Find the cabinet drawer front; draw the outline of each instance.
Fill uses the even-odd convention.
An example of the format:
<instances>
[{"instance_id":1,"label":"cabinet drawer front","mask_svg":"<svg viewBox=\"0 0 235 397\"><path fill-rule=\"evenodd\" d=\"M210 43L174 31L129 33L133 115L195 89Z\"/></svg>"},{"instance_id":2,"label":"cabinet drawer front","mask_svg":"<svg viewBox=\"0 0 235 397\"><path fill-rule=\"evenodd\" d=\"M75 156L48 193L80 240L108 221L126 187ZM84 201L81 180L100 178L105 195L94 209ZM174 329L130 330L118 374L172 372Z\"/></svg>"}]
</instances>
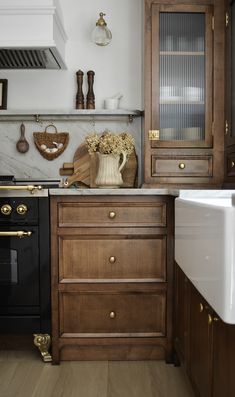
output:
<instances>
[{"instance_id":1,"label":"cabinet drawer front","mask_svg":"<svg viewBox=\"0 0 235 397\"><path fill-rule=\"evenodd\" d=\"M165 313L166 299L164 290L150 293L97 293L62 293L60 296L60 326L61 336L65 337L94 336L138 336L161 336L165 334Z\"/></svg>"},{"instance_id":2,"label":"cabinet drawer front","mask_svg":"<svg viewBox=\"0 0 235 397\"><path fill-rule=\"evenodd\" d=\"M120 239L105 237L99 240L91 237L86 238L73 236L64 236L60 238L60 250L61 254L59 260L59 280L65 282L78 282L84 280L101 281L106 279L115 281L127 279L128 280L135 280L152 279L152 281L165 281L166 277L166 236L151 236L151 238Z\"/></svg>"},{"instance_id":3,"label":"cabinet drawer front","mask_svg":"<svg viewBox=\"0 0 235 397\"><path fill-rule=\"evenodd\" d=\"M212 177L212 156L168 156L170 157L164 156L165 157L157 156L152 156L152 176L164 176L173 177L186 176L199 177Z\"/></svg>"},{"instance_id":4,"label":"cabinet drawer front","mask_svg":"<svg viewBox=\"0 0 235 397\"><path fill-rule=\"evenodd\" d=\"M146 225L155 226L166 226L166 202L141 204L137 203L122 204L118 203L109 204L100 202L101 203L59 203L59 227L76 227L109 226L118 227L122 226L127 227L132 226L141 227Z\"/></svg>"}]
</instances>

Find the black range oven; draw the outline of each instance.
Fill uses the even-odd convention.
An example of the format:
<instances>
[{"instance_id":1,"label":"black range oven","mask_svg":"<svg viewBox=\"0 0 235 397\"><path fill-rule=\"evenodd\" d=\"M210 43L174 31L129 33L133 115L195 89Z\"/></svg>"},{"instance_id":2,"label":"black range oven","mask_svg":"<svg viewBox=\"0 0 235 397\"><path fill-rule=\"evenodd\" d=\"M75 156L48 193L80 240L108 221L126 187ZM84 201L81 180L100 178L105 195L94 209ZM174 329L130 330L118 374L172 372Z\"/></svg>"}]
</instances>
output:
<instances>
[{"instance_id":1,"label":"black range oven","mask_svg":"<svg viewBox=\"0 0 235 397\"><path fill-rule=\"evenodd\" d=\"M27 186L36 186L29 184L9 184L9 189L7 189L7 185L2 183L0 186L0 333L50 333L50 278L49 227L49 213L48 190L47 188L28 190ZM14 190L14 185L19 187Z\"/></svg>"}]
</instances>

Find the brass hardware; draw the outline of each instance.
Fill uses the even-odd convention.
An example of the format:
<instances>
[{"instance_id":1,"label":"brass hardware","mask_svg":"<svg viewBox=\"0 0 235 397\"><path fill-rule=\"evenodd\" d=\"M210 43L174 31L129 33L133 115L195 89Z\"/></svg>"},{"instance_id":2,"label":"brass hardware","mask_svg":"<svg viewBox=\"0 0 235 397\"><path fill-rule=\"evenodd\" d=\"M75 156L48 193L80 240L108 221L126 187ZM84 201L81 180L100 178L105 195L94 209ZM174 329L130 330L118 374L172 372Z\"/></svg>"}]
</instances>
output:
<instances>
[{"instance_id":1,"label":"brass hardware","mask_svg":"<svg viewBox=\"0 0 235 397\"><path fill-rule=\"evenodd\" d=\"M227 119L225 122L225 135L227 135L229 131L229 125Z\"/></svg>"},{"instance_id":2,"label":"brass hardware","mask_svg":"<svg viewBox=\"0 0 235 397\"><path fill-rule=\"evenodd\" d=\"M212 29L214 32L214 16L212 16Z\"/></svg>"},{"instance_id":3,"label":"brass hardware","mask_svg":"<svg viewBox=\"0 0 235 397\"><path fill-rule=\"evenodd\" d=\"M116 213L114 211L110 211L109 213L109 217L110 219L114 219L116 217Z\"/></svg>"},{"instance_id":4,"label":"brass hardware","mask_svg":"<svg viewBox=\"0 0 235 397\"><path fill-rule=\"evenodd\" d=\"M115 256L111 256L109 259L109 262L112 264L116 262L116 257Z\"/></svg>"},{"instance_id":5,"label":"brass hardware","mask_svg":"<svg viewBox=\"0 0 235 397\"><path fill-rule=\"evenodd\" d=\"M216 322L220 321L220 319L219 318L215 316L213 319L215 323Z\"/></svg>"},{"instance_id":6,"label":"brass hardware","mask_svg":"<svg viewBox=\"0 0 235 397\"><path fill-rule=\"evenodd\" d=\"M2 214L8 216L6 215L10 215L12 211L12 207L8 204L6 204L1 207L1 212Z\"/></svg>"},{"instance_id":7,"label":"brass hardware","mask_svg":"<svg viewBox=\"0 0 235 397\"><path fill-rule=\"evenodd\" d=\"M226 13L225 18L225 23L227 28L229 24L229 15L227 11Z\"/></svg>"},{"instance_id":8,"label":"brass hardware","mask_svg":"<svg viewBox=\"0 0 235 397\"><path fill-rule=\"evenodd\" d=\"M186 166L185 163L180 163L179 166L179 168L183 170L183 168L184 170Z\"/></svg>"},{"instance_id":9,"label":"brass hardware","mask_svg":"<svg viewBox=\"0 0 235 397\"><path fill-rule=\"evenodd\" d=\"M14 185L8 185L6 186L0 186L0 190L26 190L31 192L31 194L35 194L33 193L37 190L42 190L42 186L38 185L39 186L33 185L24 185L20 186Z\"/></svg>"},{"instance_id":10,"label":"brass hardware","mask_svg":"<svg viewBox=\"0 0 235 397\"><path fill-rule=\"evenodd\" d=\"M160 138L160 131L158 130L149 130L149 140L159 140Z\"/></svg>"},{"instance_id":11,"label":"brass hardware","mask_svg":"<svg viewBox=\"0 0 235 397\"><path fill-rule=\"evenodd\" d=\"M49 334L34 334L34 344L39 350L41 354L42 358L44 362L50 362L52 361L52 357L50 353L48 351L50 347L51 343L51 338Z\"/></svg>"},{"instance_id":12,"label":"brass hardware","mask_svg":"<svg viewBox=\"0 0 235 397\"><path fill-rule=\"evenodd\" d=\"M27 213L28 209L26 205L25 204L21 204L17 206L16 210L19 215L25 215L23 214Z\"/></svg>"},{"instance_id":13,"label":"brass hardware","mask_svg":"<svg viewBox=\"0 0 235 397\"><path fill-rule=\"evenodd\" d=\"M32 234L32 232L30 231L27 232L23 231L2 231L4 232L0 232L0 237L17 237L21 238L26 237L30 237Z\"/></svg>"},{"instance_id":14,"label":"brass hardware","mask_svg":"<svg viewBox=\"0 0 235 397\"><path fill-rule=\"evenodd\" d=\"M99 14L100 18L97 20L96 25L97 26L107 26L107 24L104 19L103 17L107 14L100 12Z\"/></svg>"},{"instance_id":15,"label":"brass hardware","mask_svg":"<svg viewBox=\"0 0 235 397\"><path fill-rule=\"evenodd\" d=\"M134 118L135 117L131 114L129 114L128 117L128 122L131 123L133 122Z\"/></svg>"},{"instance_id":16,"label":"brass hardware","mask_svg":"<svg viewBox=\"0 0 235 397\"><path fill-rule=\"evenodd\" d=\"M200 303L199 308L200 313L202 313L204 309L204 307L202 303Z\"/></svg>"},{"instance_id":17,"label":"brass hardware","mask_svg":"<svg viewBox=\"0 0 235 397\"><path fill-rule=\"evenodd\" d=\"M209 313L208 316L208 325L211 325L213 321L213 319L211 315Z\"/></svg>"},{"instance_id":18,"label":"brass hardware","mask_svg":"<svg viewBox=\"0 0 235 397\"><path fill-rule=\"evenodd\" d=\"M116 313L113 311L111 311L109 315L110 319L114 319L116 317Z\"/></svg>"},{"instance_id":19,"label":"brass hardware","mask_svg":"<svg viewBox=\"0 0 235 397\"><path fill-rule=\"evenodd\" d=\"M235 162L233 161L231 161L231 168L235 167Z\"/></svg>"}]
</instances>

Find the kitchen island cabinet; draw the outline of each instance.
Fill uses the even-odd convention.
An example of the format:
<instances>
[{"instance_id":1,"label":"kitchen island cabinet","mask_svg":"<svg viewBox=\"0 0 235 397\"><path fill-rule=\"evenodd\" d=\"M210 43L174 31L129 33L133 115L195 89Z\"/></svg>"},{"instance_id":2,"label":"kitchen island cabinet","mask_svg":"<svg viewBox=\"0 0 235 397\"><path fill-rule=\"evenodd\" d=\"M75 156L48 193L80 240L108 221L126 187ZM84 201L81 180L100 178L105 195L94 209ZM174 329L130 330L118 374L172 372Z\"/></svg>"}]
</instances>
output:
<instances>
[{"instance_id":1,"label":"kitchen island cabinet","mask_svg":"<svg viewBox=\"0 0 235 397\"><path fill-rule=\"evenodd\" d=\"M52 263L52 348L53 362L58 364L60 360L126 360L161 359L172 360L172 341L173 243L174 220L173 212L174 196L104 196L56 196L51 197Z\"/></svg>"},{"instance_id":2,"label":"kitchen island cabinet","mask_svg":"<svg viewBox=\"0 0 235 397\"><path fill-rule=\"evenodd\" d=\"M235 381L234 377L235 363L235 325L226 324L221 320L201 295L187 278L177 264L175 270L176 277L175 292L176 290L175 303L175 311L176 313L174 335L174 345L178 358L183 365L192 383L196 396L201 397L220 397L224 395L227 397L233 397L235 394ZM185 307L182 311L182 302L184 302Z\"/></svg>"}]
</instances>

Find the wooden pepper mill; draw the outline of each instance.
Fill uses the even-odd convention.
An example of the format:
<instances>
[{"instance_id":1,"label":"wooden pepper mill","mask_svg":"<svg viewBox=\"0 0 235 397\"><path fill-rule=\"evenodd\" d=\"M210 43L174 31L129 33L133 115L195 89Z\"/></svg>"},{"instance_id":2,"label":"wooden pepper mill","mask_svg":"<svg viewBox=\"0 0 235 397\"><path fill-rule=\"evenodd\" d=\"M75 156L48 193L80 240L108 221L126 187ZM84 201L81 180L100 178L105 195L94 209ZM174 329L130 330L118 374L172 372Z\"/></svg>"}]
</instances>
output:
<instances>
[{"instance_id":1,"label":"wooden pepper mill","mask_svg":"<svg viewBox=\"0 0 235 397\"><path fill-rule=\"evenodd\" d=\"M95 97L93 89L94 79L95 72L93 71L89 71L87 72L88 80L88 91L86 101L86 108L89 109L95 109Z\"/></svg>"},{"instance_id":2,"label":"wooden pepper mill","mask_svg":"<svg viewBox=\"0 0 235 397\"><path fill-rule=\"evenodd\" d=\"M84 96L82 88L83 82L83 76L84 74L82 70L78 70L76 73L77 79L77 87L76 104L76 109L84 109Z\"/></svg>"}]
</instances>

